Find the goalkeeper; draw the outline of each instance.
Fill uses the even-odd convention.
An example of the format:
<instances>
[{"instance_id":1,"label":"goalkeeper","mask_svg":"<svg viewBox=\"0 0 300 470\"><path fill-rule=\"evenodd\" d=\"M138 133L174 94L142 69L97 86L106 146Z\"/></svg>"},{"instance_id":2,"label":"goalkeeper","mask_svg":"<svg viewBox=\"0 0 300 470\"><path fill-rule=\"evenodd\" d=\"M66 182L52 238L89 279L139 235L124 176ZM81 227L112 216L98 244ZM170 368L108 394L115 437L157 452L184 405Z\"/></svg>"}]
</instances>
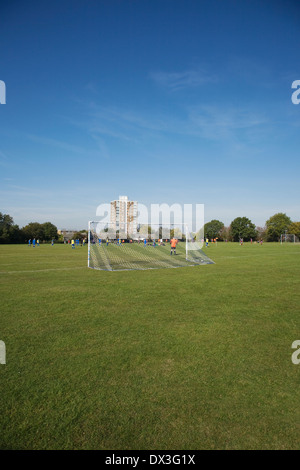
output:
<instances>
[{"instance_id":1,"label":"goalkeeper","mask_svg":"<svg viewBox=\"0 0 300 470\"><path fill-rule=\"evenodd\" d=\"M178 240L173 237L170 242L171 246L171 254L170 252L171 256L173 252L175 256L176 254L176 245L177 247Z\"/></svg>"}]
</instances>

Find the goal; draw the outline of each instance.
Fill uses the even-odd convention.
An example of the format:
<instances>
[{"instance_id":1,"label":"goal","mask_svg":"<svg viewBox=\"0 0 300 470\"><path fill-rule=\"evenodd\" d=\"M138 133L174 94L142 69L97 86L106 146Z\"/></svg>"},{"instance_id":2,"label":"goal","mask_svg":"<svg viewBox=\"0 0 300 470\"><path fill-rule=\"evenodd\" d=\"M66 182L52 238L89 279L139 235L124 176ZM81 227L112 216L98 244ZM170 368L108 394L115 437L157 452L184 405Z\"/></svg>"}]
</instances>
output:
<instances>
[{"instance_id":1,"label":"goal","mask_svg":"<svg viewBox=\"0 0 300 470\"><path fill-rule=\"evenodd\" d=\"M299 238L294 234L288 234L284 233L286 234L281 234L280 239L280 244L288 242L289 243L299 243Z\"/></svg>"},{"instance_id":2,"label":"goal","mask_svg":"<svg viewBox=\"0 0 300 470\"><path fill-rule=\"evenodd\" d=\"M203 240L200 233L194 233L190 232L187 226L179 225L171 225L167 227L151 225L138 226L136 232L130 234L121 229L117 230L112 224L105 224L95 221L89 222L88 239L88 267L94 269L111 271L132 270L140 270L164 268L172 268L210 264L214 264L212 260L202 251ZM175 245L174 240L176 240L176 246L171 249L171 245Z\"/></svg>"}]
</instances>

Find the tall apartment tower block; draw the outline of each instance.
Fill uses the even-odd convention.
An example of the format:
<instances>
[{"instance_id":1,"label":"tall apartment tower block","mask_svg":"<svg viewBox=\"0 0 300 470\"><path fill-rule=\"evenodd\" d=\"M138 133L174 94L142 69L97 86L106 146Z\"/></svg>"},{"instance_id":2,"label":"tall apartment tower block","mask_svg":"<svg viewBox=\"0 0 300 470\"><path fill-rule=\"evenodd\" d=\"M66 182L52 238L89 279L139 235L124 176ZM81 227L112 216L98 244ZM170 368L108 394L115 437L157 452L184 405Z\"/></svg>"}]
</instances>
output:
<instances>
[{"instance_id":1,"label":"tall apartment tower block","mask_svg":"<svg viewBox=\"0 0 300 470\"><path fill-rule=\"evenodd\" d=\"M119 196L118 200L111 201L110 206L110 222L112 226L117 230L119 230L127 236L129 234L133 234L137 232L137 225L138 205L137 201L129 201L127 196Z\"/></svg>"}]
</instances>

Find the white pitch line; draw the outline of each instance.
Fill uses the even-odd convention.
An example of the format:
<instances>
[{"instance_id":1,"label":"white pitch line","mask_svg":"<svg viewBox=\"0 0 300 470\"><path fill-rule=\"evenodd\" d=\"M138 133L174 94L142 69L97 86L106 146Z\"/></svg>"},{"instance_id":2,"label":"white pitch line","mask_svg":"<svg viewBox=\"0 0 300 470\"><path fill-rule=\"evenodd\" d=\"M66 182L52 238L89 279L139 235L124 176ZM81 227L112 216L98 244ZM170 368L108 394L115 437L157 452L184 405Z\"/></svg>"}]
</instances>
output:
<instances>
[{"instance_id":1,"label":"white pitch line","mask_svg":"<svg viewBox=\"0 0 300 470\"><path fill-rule=\"evenodd\" d=\"M67 270L82 269L87 269L87 267L83 266L85 267L81 267L63 268L53 268L37 270L32 270L14 271L0 271L0 274L7 274L26 273L35 273L40 272L59 271Z\"/></svg>"}]
</instances>

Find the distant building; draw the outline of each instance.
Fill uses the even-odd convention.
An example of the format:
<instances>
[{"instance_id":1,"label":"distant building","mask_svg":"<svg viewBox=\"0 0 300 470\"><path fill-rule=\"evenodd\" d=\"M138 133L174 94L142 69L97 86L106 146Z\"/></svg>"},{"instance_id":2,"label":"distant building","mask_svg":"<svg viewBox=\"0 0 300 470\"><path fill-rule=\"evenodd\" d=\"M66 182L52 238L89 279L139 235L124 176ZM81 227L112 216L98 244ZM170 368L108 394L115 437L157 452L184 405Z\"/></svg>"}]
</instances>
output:
<instances>
[{"instance_id":1,"label":"distant building","mask_svg":"<svg viewBox=\"0 0 300 470\"><path fill-rule=\"evenodd\" d=\"M78 232L78 230L73 230L61 229L57 231L58 235L62 235L65 242L66 241L71 240L76 232Z\"/></svg>"},{"instance_id":2,"label":"distant building","mask_svg":"<svg viewBox=\"0 0 300 470\"><path fill-rule=\"evenodd\" d=\"M127 196L119 196L119 200L111 201L110 206L110 221L111 225L115 230L119 230L120 232L125 234L126 236L137 232L137 223L138 205L138 201L129 201Z\"/></svg>"}]
</instances>

